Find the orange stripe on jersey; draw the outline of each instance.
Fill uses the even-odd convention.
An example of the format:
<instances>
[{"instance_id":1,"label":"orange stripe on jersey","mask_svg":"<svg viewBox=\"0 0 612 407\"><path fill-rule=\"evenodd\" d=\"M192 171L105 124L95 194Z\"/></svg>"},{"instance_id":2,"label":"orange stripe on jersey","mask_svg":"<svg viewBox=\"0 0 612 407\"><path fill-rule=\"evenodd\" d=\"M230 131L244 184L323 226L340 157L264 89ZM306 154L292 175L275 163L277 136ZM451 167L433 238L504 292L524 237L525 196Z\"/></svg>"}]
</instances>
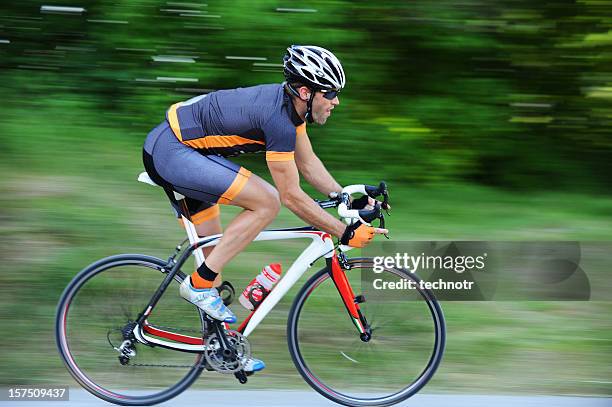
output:
<instances>
[{"instance_id":1,"label":"orange stripe on jersey","mask_svg":"<svg viewBox=\"0 0 612 407\"><path fill-rule=\"evenodd\" d=\"M191 216L192 221L194 225L198 225L204 222L215 218L219 216L220 212L219 205L214 205L199 212Z\"/></svg>"},{"instance_id":2,"label":"orange stripe on jersey","mask_svg":"<svg viewBox=\"0 0 612 407\"><path fill-rule=\"evenodd\" d=\"M241 167L236 177L230 186L218 201L219 204L229 204L240 192L243 189L252 173L248 170L243 167Z\"/></svg>"},{"instance_id":3,"label":"orange stripe on jersey","mask_svg":"<svg viewBox=\"0 0 612 407\"><path fill-rule=\"evenodd\" d=\"M178 119L177 110L179 106L180 108L181 102L172 105L169 109L167 115L170 126L173 131L175 135L179 140L180 141L182 141L182 138L181 131Z\"/></svg>"},{"instance_id":4,"label":"orange stripe on jersey","mask_svg":"<svg viewBox=\"0 0 612 407\"><path fill-rule=\"evenodd\" d=\"M294 159L294 152L279 152L267 151L266 154L266 161L293 161Z\"/></svg>"},{"instance_id":5,"label":"orange stripe on jersey","mask_svg":"<svg viewBox=\"0 0 612 407\"><path fill-rule=\"evenodd\" d=\"M240 136L234 135L221 136L217 135L210 135L201 138L184 141L180 140L185 144L194 148L206 149L220 147L233 147L248 144L256 144L265 145L264 141L248 139Z\"/></svg>"},{"instance_id":6,"label":"orange stripe on jersey","mask_svg":"<svg viewBox=\"0 0 612 407\"><path fill-rule=\"evenodd\" d=\"M301 136L306 135L306 124L304 121L304 123L297 127L296 128L296 136Z\"/></svg>"}]
</instances>

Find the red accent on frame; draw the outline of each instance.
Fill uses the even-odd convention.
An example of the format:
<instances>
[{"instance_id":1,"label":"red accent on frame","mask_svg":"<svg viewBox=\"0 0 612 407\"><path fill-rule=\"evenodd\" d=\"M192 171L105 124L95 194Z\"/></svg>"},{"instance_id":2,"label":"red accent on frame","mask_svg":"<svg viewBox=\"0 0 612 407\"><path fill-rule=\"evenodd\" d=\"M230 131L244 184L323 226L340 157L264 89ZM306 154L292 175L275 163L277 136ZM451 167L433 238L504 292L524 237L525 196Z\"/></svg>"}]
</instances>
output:
<instances>
[{"instance_id":1,"label":"red accent on frame","mask_svg":"<svg viewBox=\"0 0 612 407\"><path fill-rule=\"evenodd\" d=\"M143 326L143 330L148 333L156 336L172 340L177 342L194 345L203 345L205 341L201 338L195 337L174 333L156 328L152 325L144 324Z\"/></svg>"},{"instance_id":2,"label":"red accent on frame","mask_svg":"<svg viewBox=\"0 0 612 407\"><path fill-rule=\"evenodd\" d=\"M245 328L250 320L256 309L252 311L241 324L238 328L237 330L239 333L243 333Z\"/></svg>"},{"instance_id":3,"label":"red accent on frame","mask_svg":"<svg viewBox=\"0 0 612 407\"><path fill-rule=\"evenodd\" d=\"M332 258L332 265L331 270L332 274L332 278L337 288L350 315L355 319L360 320L358 311L359 307L355 302L355 296L346 275L340 266L335 252Z\"/></svg>"},{"instance_id":4,"label":"red accent on frame","mask_svg":"<svg viewBox=\"0 0 612 407\"><path fill-rule=\"evenodd\" d=\"M320 231L305 231L301 233L314 234L315 234L319 236L322 240L328 239L332 239L331 235L328 233Z\"/></svg>"}]
</instances>

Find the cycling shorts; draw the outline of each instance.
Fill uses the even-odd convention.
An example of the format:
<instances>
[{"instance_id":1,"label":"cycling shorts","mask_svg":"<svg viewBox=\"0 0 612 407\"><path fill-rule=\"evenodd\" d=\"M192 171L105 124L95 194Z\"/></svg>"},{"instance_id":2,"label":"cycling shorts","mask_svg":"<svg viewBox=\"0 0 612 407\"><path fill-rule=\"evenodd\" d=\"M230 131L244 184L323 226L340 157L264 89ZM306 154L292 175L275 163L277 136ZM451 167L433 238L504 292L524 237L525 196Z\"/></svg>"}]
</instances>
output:
<instances>
[{"instance_id":1,"label":"cycling shorts","mask_svg":"<svg viewBox=\"0 0 612 407\"><path fill-rule=\"evenodd\" d=\"M219 215L219 204L230 204L245 186L252 172L221 156L215 155L204 155L192 148L181 143L173 133L168 123L164 121L149 133L145 142L143 153L143 158L145 169L153 181L164 188L179 219L182 212L181 208L170 191L175 191L185 196L189 215L194 224L200 224Z\"/></svg>"}]
</instances>

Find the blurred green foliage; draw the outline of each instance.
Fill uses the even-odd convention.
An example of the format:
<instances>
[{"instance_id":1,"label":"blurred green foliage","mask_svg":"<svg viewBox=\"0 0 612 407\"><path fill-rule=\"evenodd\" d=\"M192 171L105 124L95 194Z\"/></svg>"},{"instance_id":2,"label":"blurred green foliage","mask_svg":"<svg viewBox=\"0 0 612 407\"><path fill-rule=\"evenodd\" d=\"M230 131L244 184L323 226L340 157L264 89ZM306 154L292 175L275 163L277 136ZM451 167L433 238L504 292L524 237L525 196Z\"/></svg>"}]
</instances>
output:
<instances>
[{"instance_id":1,"label":"blurred green foliage","mask_svg":"<svg viewBox=\"0 0 612 407\"><path fill-rule=\"evenodd\" d=\"M192 2L115 0L81 2L77 11L49 10L48 6L67 6L64 1L26 1L3 4L0 26L0 66L5 104L15 105L17 117L4 117L0 123L0 143L6 159L15 160L5 125L12 120L36 120L37 112L50 106L61 106L87 127L75 141L104 145L104 127L120 128L126 138L142 139L161 119L170 104L210 90L282 81L281 59L285 48L292 43L318 44L333 50L343 60L349 84L327 127L309 129L315 148L324 161L331 162L344 183L380 179L398 182L427 183L466 181L508 188L575 189L608 193L612 170L610 127L612 114L612 50L612 1L547 1L507 0L493 3L484 0L387 2L315 1L296 6L274 1ZM58 132L41 122L36 137L52 137ZM254 170L264 167L261 158L244 158Z\"/></svg>"}]
</instances>

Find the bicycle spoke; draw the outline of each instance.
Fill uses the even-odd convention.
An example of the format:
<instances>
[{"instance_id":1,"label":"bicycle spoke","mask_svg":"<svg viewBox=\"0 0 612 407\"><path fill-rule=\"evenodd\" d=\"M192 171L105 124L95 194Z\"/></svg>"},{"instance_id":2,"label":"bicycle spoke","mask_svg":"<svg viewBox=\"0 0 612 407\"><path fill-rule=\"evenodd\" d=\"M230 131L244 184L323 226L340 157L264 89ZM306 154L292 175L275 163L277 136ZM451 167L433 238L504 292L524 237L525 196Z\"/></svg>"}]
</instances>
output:
<instances>
[{"instance_id":1,"label":"bicycle spoke","mask_svg":"<svg viewBox=\"0 0 612 407\"><path fill-rule=\"evenodd\" d=\"M432 314L428 298L419 293L401 292L390 293L380 292L366 292L364 301L359 306L371 329L370 341L362 341L345 309L335 286L326 273L320 272L307 283L296 300L289 322L290 350L300 373L313 388L332 400L348 405L376 405L381 402L387 403L391 399L401 401L415 392L430 378L442 355L444 333L439 331L442 323L436 323L436 318L443 323L441 311L435 307L437 314ZM368 281L361 274L371 272L367 265L356 264L352 269L345 272L353 289ZM385 279L391 281L409 277L401 271L385 270Z\"/></svg>"},{"instance_id":2,"label":"bicycle spoke","mask_svg":"<svg viewBox=\"0 0 612 407\"><path fill-rule=\"evenodd\" d=\"M195 380L201 369L199 365L204 355L181 352L157 346L153 347L133 341L124 353L130 356L123 360L119 359L124 355L118 350L129 337L138 314L143 311L164 277L158 270L162 266L145 262L140 263L130 260L91 270L89 275L85 271L75 279L80 284L74 292L68 291L69 299L63 296L60 308L66 315L58 314L58 337L63 338L60 342L60 351L74 377L95 394L110 401L116 400L131 400L136 404L150 404L166 399L187 382ZM202 321L196 309L178 297L178 282L174 281L160 300L151 316L162 325L181 325L198 330L202 330Z\"/></svg>"}]
</instances>

